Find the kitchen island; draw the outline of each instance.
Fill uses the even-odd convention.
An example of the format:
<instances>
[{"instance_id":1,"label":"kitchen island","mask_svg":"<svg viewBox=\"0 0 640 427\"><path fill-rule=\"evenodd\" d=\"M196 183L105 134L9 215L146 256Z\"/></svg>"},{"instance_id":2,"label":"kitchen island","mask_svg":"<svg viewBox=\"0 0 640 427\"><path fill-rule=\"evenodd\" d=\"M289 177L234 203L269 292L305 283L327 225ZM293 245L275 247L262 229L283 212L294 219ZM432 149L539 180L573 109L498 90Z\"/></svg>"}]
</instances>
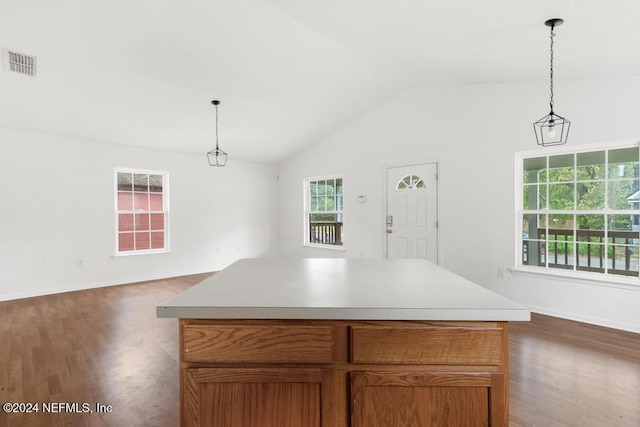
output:
<instances>
[{"instance_id":1,"label":"kitchen island","mask_svg":"<svg viewBox=\"0 0 640 427\"><path fill-rule=\"evenodd\" d=\"M508 426L508 321L529 321L530 310L425 260L337 259L247 259L238 262L157 307L157 317L180 318L179 354L180 358L181 422L182 426L362 426Z\"/></svg>"}]
</instances>

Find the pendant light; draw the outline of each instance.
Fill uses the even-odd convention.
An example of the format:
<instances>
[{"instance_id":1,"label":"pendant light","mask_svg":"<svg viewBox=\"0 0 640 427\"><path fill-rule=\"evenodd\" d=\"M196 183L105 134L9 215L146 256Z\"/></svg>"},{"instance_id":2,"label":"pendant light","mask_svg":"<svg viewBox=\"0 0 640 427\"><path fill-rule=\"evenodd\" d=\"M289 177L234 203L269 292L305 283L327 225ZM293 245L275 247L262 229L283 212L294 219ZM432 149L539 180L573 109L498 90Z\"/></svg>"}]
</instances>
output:
<instances>
[{"instance_id":1,"label":"pendant light","mask_svg":"<svg viewBox=\"0 0 640 427\"><path fill-rule=\"evenodd\" d=\"M550 113L533 124L536 137L537 144L543 146L548 146L565 144L567 140L570 126L570 121L554 113L554 86L553 82L554 62L554 37L555 35L554 28L564 23L563 19L557 18L546 20L545 25L551 27L550 36L551 41L550 46Z\"/></svg>"},{"instance_id":2,"label":"pendant light","mask_svg":"<svg viewBox=\"0 0 640 427\"><path fill-rule=\"evenodd\" d=\"M210 102L215 106L216 116L216 144L215 148L207 153L208 161L210 166L218 167L222 167L226 166L227 158L227 153L219 148L218 139L218 106L221 102L218 100L214 100Z\"/></svg>"}]
</instances>

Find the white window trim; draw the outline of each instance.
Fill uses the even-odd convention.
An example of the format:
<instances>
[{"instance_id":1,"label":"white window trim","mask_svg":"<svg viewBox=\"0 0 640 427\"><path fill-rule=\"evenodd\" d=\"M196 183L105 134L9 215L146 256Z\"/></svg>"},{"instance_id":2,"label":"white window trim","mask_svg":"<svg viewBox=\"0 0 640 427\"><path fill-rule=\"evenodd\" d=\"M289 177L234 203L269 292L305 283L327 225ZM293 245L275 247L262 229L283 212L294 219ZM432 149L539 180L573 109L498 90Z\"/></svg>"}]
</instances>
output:
<instances>
[{"instance_id":1,"label":"white window trim","mask_svg":"<svg viewBox=\"0 0 640 427\"><path fill-rule=\"evenodd\" d=\"M627 289L628 290L640 291L640 279L637 277L621 276L599 273L576 271L567 271L560 269L553 269L520 265L509 270L514 276L521 276L553 279L590 285Z\"/></svg>"},{"instance_id":2,"label":"white window trim","mask_svg":"<svg viewBox=\"0 0 640 427\"><path fill-rule=\"evenodd\" d=\"M170 210L168 209L169 203L169 171L162 171L134 168L114 167L113 180L114 208L114 224L113 228L114 240L114 251L112 257L114 259L144 255L170 253L170 235L169 231L170 227ZM153 175L163 175L163 202L165 209L165 226L164 230L165 244L163 249L154 249L118 252L119 243L118 238L118 187L117 176L118 172L129 173L138 173Z\"/></svg>"},{"instance_id":3,"label":"white window trim","mask_svg":"<svg viewBox=\"0 0 640 427\"><path fill-rule=\"evenodd\" d=\"M346 251L344 240L341 245L330 245L314 243L309 242L309 213L310 215L309 206L310 184L311 181L317 181L331 179L343 179L343 207L344 205L344 177L340 174L330 174L332 175L327 175L303 178L303 226L304 230L303 239L303 246L313 248L342 252ZM341 213L343 218L343 225L344 223L344 207Z\"/></svg>"},{"instance_id":4,"label":"white window trim","mask_svg":"<svg viewBox=\"0 0 640 427\"><path fill-rule=\"evenodd\" d=\"M324 249L334 251L343 252L347 249L344 248L344 241L342 246L336 245L326 245L313 243L305 242L302 246L313 248Z\"/></svg>"},{"instance_id":5,"label":"white window trim","mask_svg":"<svg viewBox=\"0 0 640 427\"><path fill-rule=\"evenodd\" d=\"M515 252L514 267L510 270L513 275L555 279L585 284L626 289L640 292L640 277L634 277L592 272L556 269L523 265L521 257L523 232L522 225L523 206L522 193L523 160L530 157L577 153L633 147L640 146L639 139L624 139L601 143L587 144L577 146L558 146L516 153L515 160L515 217L516 221L515 234Z\"/></svg>"}]
</instances>

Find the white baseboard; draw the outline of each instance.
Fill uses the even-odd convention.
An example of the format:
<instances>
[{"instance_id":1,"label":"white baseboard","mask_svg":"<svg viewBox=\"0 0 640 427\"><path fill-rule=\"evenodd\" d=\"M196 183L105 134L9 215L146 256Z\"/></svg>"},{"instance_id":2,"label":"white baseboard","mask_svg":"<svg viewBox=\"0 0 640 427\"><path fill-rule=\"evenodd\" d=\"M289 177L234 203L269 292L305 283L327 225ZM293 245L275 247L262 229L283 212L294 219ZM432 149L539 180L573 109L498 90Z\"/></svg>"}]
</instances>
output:
<instances>
[{"instance_id":1,"label":"white baseboard","mask_svg":"<svg viewBox=\"0 0 640 427\"><path fill-rule=\"evenodd\" d=\"M53 289L43 289L32 292L17 293L0 295L0 301L7 301L26 298L70 292L105 287L123 285L149 281L154 280L160 280L170 278L166 276L149 275L147 276L143 276L121 280L122 281L111 281L83 284L80 285ZM177 277L211 272L209 271L193 271L191 272L184 272L173 275L170 277Z\"/></svg>"},{"instance_id":2,"label":"white baseboard","mask_svg":"<svg viewBox=\"0 0 640 427\"><path fill-rule=\"evenodd\" d=\"M629 332L640 333L640 325L627 323L617 322L606 319L597 318L588 316L583 316L578 314L554 310L542 307L534 306L528 306L531 311L540 314L586 323L604 327L627 331Z\"/></svg>"}]
</instances>

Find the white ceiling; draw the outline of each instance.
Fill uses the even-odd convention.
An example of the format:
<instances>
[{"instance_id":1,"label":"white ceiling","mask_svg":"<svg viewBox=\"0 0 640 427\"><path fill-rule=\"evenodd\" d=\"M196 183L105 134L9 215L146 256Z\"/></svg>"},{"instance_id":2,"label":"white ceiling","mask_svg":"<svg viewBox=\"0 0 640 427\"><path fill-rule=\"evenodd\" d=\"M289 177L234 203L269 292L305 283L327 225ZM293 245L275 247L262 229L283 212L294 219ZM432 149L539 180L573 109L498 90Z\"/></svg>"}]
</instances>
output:
<instances>
[{"instance_id":1,"label":"white ceiling","mask_svg":"<svg viewBox=\"0 0 640 427\"><path fill-rule=\"evenodd\" d=\"M220 146L234 159L272 163L279 162L310 145L403 90L416 85L463 84L542 80L548 79L549 29L543 24L546 19L560 16L566 22L556 30L556 79L640 75L640 0L99 0L0 0L0 46L38 57L38 77L32 78L0 70L0 127L100 141L203 154L215 145L215 110L209 101L220 99Z\"/></svg>"}]
</instances>

